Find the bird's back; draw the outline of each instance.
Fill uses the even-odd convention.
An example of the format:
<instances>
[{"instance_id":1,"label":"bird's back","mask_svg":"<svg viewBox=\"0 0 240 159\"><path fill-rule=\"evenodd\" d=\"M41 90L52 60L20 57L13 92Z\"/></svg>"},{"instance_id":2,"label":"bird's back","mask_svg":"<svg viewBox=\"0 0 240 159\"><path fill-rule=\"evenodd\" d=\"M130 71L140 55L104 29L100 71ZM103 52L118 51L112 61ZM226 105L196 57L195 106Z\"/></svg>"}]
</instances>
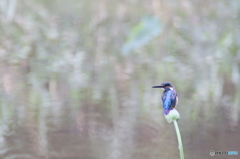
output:
<instances>
[{"instance_id":1,"label":"bird's back","mask_svg":"<svg viewBox=\"0 0 240 159\"><path fill-rule=\"evenodd\" d=\"M172 109L176 106L177 102L177 94L175 90L173 89L168 89L170 90L166 90L163 92L162 99L162 103L164 110L164 114L167 115L171 109Z\"/></svg>"}]
</instances>

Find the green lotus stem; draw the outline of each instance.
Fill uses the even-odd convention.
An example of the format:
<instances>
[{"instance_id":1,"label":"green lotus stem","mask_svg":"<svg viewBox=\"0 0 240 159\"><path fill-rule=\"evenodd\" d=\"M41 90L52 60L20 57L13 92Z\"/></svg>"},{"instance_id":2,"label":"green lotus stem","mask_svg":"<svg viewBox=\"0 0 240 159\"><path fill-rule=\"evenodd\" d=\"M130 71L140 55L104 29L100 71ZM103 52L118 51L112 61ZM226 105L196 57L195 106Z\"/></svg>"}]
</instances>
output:
<instances>
[{"instance_id":1,"label":"green lotus stem","mask_svg":"<svg viewBox=\"0 0 240 159\"><path fill-rule=\"evenodd\" d=\"M174 126L176 131L179 147L180 155L180 159L184 159L184 155L182 141L178 125L177 120L181 119L180 118L180 115L176 109L172 109L169 113L170 114L164 115L168 123L174 123Z\"/></svg>"},{"instance_id":2,"label":"green lotus stem","mask_svg":"<svg viewBox=\"0 0 240 159\"><path fill-rule=\"evenodd\" d=\"M184 155L182 141L181 136L178 125L177 120L173 120L174 125L176 132L179 146L180 155L180 159L184 159Z\"/></svg>"}]
</instances>

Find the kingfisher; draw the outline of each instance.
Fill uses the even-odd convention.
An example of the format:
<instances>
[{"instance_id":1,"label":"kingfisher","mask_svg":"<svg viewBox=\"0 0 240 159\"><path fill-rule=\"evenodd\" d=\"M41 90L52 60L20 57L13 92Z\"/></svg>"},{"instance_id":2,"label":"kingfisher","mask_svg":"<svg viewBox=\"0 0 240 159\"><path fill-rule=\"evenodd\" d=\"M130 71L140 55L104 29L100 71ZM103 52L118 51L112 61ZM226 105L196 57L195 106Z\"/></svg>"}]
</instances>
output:
<instances>
[{"instance_id":1,"label":"kingfisher","mask_svg":"<svg viewBox=\"0 0 240 159\"><path fill-rule=\"evenodd\" d=\"M160 88L164 89L163 93L161 99L162 97L162 105L164 110L164 114L167 115L169 114L170 110L172 110L177 105L178 99L177 93L175 89L171 83L169 82L164 82L160 85L158 85L151 87L154 88Z\"/></svg>"}]
</instances>

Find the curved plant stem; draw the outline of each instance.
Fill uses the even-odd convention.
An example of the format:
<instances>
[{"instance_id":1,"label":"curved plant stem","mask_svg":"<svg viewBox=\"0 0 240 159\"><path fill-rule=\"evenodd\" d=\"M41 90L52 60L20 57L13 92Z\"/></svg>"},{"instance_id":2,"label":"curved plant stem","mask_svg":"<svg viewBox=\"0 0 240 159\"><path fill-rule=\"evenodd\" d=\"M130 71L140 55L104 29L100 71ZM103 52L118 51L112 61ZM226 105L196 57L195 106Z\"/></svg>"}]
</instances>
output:
<instances>
[{"instance_id":1,"label":"curved plant stem","mask_svg":"<svg viewBox=\"0 0 240 159\"><path fill-rule=\"evenodd\" d=\"M179 129L178 124L176 120L173 121L177 136L179 147L180 155L180 159L184 159L184 155L182 142L181 135Z\"/></svg>"}]
</instances>

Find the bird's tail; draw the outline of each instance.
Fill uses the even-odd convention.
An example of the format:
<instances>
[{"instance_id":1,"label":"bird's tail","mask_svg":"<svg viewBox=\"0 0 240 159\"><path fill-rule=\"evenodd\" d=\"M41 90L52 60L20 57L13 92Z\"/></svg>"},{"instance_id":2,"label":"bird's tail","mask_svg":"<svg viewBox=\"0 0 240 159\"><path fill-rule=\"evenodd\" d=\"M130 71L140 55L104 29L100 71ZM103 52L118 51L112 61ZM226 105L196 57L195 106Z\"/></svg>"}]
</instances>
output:
<instances>
[{"instance_id":1,"label":"bird's tail","mask_svg":"<svg viewBox=\"0 0 240 159\"><path fill-rule=\"evenodd\" d=\"M167 115L169 114L170 110L168 109L164 109L164 114Z\"/></svg>"}]
</instances>

